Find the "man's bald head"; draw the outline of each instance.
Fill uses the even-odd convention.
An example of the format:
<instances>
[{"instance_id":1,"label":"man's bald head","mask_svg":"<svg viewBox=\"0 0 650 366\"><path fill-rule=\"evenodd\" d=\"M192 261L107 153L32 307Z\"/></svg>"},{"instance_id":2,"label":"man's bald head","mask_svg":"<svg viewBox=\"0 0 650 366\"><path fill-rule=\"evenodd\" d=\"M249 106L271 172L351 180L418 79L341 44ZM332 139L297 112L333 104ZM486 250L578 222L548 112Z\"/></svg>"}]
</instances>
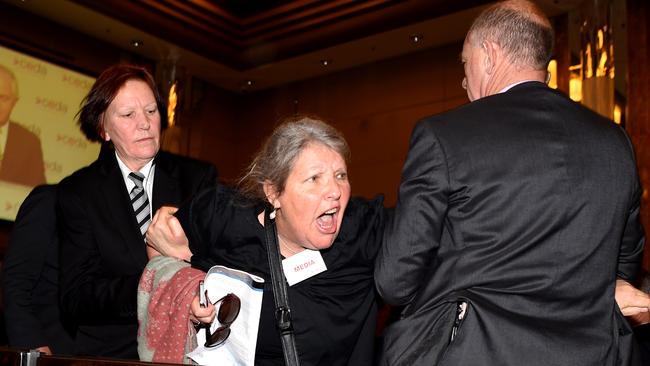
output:
<instances>
[{"instance_id":1,"label":"man's bald head","mask_svg":"<svg viewBox=\"0 0 650 366\"><path fill-rule=\"evenodd\" d=\"M465 42L471 42L475 45L479 45L485 41L490 41L499 45L507 56L510 63L519 67L525 67L540 70L545 69L553 53L554 41L553 29L547 17L534 3L524 0L506 0L493 5L486 9L476 18L469 31Z\"/></svg>"}]
</instances>

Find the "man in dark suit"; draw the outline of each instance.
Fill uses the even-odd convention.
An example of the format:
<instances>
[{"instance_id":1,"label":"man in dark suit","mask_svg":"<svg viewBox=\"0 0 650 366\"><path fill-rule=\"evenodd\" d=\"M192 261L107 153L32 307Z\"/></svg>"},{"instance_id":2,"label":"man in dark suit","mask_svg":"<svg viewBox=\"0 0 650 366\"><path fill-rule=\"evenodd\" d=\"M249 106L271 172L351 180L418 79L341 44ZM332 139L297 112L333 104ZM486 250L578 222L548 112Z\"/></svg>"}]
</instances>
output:
<instances>
[{"instance_id":1,"label":"man in dark suit","mask_svg":"<svg viewBox=\"0 0 650 366\"><path fill-rule=\"evenodd\" d=\"M216 172L213 166L191 159L159 151L160 131L165 122L164 103L150 74L142 68L128 65L116 65L106 70L99 76L85 100L79 115L81 129L91 141L103 141L103 148L98 159L89 166L81 169L60 182L58 196L61 242L61 306L66 322L76 327L76 354L131 359L138 359L136 339L138 327L136 305L138 282L148 260L144 234L154 212L163 205L177 205L199 191L216 184Z\"/></svg>"},{"instance_id":2,"label":"man in dark suit","mask_svg":"<svg viewBox=\"0 0 650 366\"><path fill-rule=\"evenodd\" d=\"M4 66L0 65L0 180L33 187L45 183L45 179L43 157L40 140L35 134L18 124L10 121L10 115L18 99L18 87L14 74Z\"/></svg>"},{"instance_id":3,"label":"man in dark suit","mask_svg":"<svg viewBox=\"0 0 650 366\"><path fill-rule=\"evenodd\" d=\"M37 186L23 202L18 212L4 260L2 282L4 315L9 346L27 349L36 349L46 354L69 355L73 353L73 340L61 323L58 301L58 276L59 272L58 256L59 243L57 234L56 205L56 186L52 185Z\"/></svg>"},{"instance_id":4,"label":"man in dark suit","mask_svg":"<svg viewBox=\"0 0 650 366\"><path fill-rule=\"evenodd\" d=\"M631 329L614 301L616 278L630 282L636 274L643 251L644 235L639 220L640 189L632 146L623 129L545 85L547 64L553 51L553 33L549 21L535 5L527 1L505 1L488 8L474 22L465 40L462 55L466 76L463 82L471 103L449 112L424 119L414 129L401 183L395 219L386 232L375 272L379 293L390 305L405 306L400 319L385 330L382 365L612 365L630 362Z\"/></svg>"}]
</instances>

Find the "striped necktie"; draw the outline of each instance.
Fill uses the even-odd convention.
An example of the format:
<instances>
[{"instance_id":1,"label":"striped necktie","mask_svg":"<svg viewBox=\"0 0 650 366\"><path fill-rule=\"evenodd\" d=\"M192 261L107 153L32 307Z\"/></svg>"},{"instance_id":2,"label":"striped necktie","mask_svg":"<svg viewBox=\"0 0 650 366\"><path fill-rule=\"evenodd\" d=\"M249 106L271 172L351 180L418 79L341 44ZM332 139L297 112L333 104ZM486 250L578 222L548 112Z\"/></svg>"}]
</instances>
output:
<instances>
[{"instance_id":1,"label":"striped necktie","mask_svg":"<svg viewBox=\"0 0 650 366\"><path fill-rule=\"evenodd\" d=\"M138 225L144 238L148 227L150 223L150 212L149 203L146 192L143 185L144 175L139 172L131 172L128 176L135 184L130 194L131 201Z\"/></svg>"}]
</instances>

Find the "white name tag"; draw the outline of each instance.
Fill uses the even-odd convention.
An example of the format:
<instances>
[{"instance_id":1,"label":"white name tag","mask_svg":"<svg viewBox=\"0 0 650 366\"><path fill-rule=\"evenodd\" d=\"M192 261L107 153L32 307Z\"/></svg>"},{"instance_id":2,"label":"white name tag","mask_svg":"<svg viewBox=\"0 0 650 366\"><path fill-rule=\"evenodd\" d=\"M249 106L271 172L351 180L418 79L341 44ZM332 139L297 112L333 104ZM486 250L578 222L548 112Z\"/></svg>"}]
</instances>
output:
<instances>
[{"instance_id":1,"label":"white name tag","mask_svg":"<svg viewBox=\"0 0 650 366\"><path fill-rule=\"evenodd\" d=\"M282 262L283 270L289 286L293 285L327 270L327 268L319 251L306 249L301 252L283 260Z\"/></svg>"}]
</instances>

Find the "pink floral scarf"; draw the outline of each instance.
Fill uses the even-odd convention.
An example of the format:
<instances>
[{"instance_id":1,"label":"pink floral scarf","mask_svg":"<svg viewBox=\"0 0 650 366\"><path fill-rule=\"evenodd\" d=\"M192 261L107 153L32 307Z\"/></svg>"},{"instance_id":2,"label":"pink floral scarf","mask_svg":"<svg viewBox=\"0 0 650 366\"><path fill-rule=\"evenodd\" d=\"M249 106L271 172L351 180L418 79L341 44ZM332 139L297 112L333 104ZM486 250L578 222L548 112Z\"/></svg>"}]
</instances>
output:
<instances>
[{"instance_id":1,"label":"pink floral scarf","mask_svg":"<svg viewBox=\"0 0 650 366\"><path fill-rule=\"evenodd\" d=\"M199 281L205 277L205 273L201 271L190 267L188 263L173 258L158 256L149 261L141 277L138 290L138 318L139 322L138 337L138 351L140 359L144 361L191 364L192 360L185 356L197 346L194 328L189 320L189 311L191 302L196 294Z\"/></svg>"}]
</instances>

